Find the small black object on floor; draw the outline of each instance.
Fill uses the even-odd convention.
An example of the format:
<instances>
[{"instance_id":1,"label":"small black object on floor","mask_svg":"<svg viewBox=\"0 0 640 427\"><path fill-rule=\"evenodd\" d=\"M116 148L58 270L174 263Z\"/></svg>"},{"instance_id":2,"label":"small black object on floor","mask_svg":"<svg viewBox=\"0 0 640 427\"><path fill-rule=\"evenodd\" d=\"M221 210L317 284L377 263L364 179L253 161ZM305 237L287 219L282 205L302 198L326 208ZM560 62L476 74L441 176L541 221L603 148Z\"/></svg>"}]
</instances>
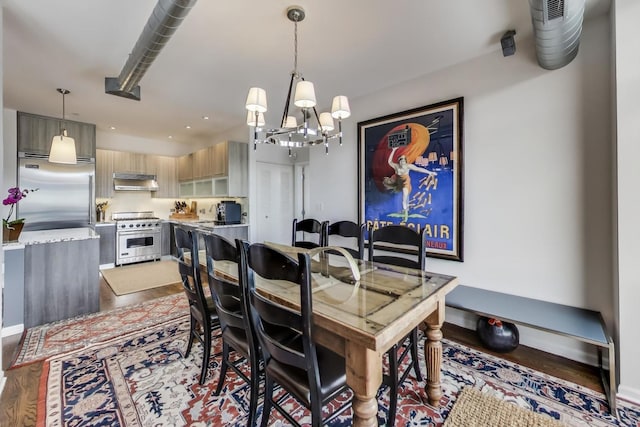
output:
<instances>
[{"instance_id":1,"label":"small black object on floor","mask_svg":"<svg viewBox=\"0 0 640 427\"><path fill-rule=\"evenodd\" d=\"M479 317L476 329L481 343L487 348L494 351L504 353L513 351L519 344L519 332L515 324L503 321L493 318Z\"/></svg>"}]
</instances>

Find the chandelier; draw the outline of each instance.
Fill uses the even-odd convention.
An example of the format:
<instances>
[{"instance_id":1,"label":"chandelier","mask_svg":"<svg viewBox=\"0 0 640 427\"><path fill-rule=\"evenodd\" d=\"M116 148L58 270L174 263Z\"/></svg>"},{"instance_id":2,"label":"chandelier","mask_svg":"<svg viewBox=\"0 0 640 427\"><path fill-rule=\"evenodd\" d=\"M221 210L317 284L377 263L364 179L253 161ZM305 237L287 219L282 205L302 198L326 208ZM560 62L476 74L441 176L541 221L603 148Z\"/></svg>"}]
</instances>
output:
<instances>
[{"instance_id":1,"label":"chandelier","mask_svg":"<svg viewBox=\"0 0 640 427\"><path fill-rule=\"evenodd\" d=\"M351 114L347 96L341 95L333 97L331 113L327 112L318 113L316 107L316 100L314 86L312 82L306 80L297 69L298 51L298 23L305 19L305 11L300 6L292 6L287 9L287 18L294 23L294 67L292 71L281 122L279 128L265 128L265 121L264 114L267 110L266 90L258 87L251 87L246 100L247 118L247 124L254 128L254 150L257 143L275 144L288 148L290 157L292 148L311 146L323 144L328 155L329 140L337 138L342 146L342 119L348 118ZM295 92L293 92L293 104L301 110L301 124L290 109L292 94L295 81ZM334 119L338 119L338 130L335 132Z\"/></svg>"}]
</instances>

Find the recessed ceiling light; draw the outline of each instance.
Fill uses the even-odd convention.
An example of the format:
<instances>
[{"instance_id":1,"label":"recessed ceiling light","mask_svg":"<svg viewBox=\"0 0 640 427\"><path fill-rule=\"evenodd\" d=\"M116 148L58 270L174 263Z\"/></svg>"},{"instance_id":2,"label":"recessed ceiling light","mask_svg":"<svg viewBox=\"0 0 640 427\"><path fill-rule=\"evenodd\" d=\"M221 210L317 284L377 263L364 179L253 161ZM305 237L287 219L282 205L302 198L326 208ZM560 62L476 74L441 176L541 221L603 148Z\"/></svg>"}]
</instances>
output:
<instances>
[{"instance_id":1,"label":"recessed ceiling light","mask_svg":"<svg viewBox=\"0 0 640 427\"><path fill-rule=\"evenodd\" d=\"M209 120L209 116L202 116L202 119L205 120Z\"/></svg>"},{"instance_id":2,"label":"recessed ceiling light","mask_svg":"<svg viewBox=\"0 0 640 427\"><path fill-rule=\"evenodd\" d=\"M116 130L116 127L112 126L110 126L110 130Z\"/></svg>"},{"instance_id":3,"label":"recessed ceiling light","mask_svg":"<svg viewBox=\"0 0 640 427\"><path fill-rule=\"evenodd\" d=\"M190 125L186 125L185 128L187 129L191 129L191 126Z\"/></svg>"},{"instance_id":4,"label":"recessed ceiling light","mask_svg":"<svg viewBox=\"0 0 640 427\"><path fill-rule=\"evenodd\" d=\"M169 135L168 138L171 139L173 138L172 135Z\"/></svg>"}]
</instances>

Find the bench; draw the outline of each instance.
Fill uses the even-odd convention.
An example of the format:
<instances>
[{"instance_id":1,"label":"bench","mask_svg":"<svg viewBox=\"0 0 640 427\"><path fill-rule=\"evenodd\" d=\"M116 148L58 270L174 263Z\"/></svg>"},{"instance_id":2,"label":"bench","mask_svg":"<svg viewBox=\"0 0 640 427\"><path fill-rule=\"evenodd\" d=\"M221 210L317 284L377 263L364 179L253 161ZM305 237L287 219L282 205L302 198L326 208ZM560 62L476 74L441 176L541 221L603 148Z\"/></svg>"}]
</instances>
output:
<instances>
[{"instance_id":1,"label":"bench","mask_svg":"<svg viewBox=\"0 0 640 427\"><path fill-rule=\"evenodd\" d=\"M607 331L605 323L600 312L549 302L466 286L460 284L446 296L446 305L453 308L473 313L482 316L494 318L575 339L596 346L598 353L598 360L601 378L609 405L611 413L617 417L616 399L615 358L615 350L613 341ZM609 370L608 379L603 365L602 349L608 350Z\"/></svg>"}]
</instances>

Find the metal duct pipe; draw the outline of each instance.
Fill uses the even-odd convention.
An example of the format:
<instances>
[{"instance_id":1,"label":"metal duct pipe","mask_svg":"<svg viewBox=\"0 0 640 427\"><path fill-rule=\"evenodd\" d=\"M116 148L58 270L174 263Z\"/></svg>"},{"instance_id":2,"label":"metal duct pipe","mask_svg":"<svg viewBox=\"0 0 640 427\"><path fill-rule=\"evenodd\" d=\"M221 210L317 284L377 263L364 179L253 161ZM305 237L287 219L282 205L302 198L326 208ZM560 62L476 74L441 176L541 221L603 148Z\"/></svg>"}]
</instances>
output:
<instances>
[{"instance_id":1,"label":"metal duct pipe","mask_svg":"<svg viewBox=\"0 0 640 427\"><path fill-rule=\"evenodd\" d=\"M576 56L578 52L585 6L585 0L529 0L536 45L536 50L538 62L541 67L551 70L560 68L571 62Z\"/></svg>"},{"instance_id":2,"label":"metal duct pipe","mask_svg":"<svg viewBox=\"0 0 640 427\"><path fill-rule=\"evenodd\" d=\"M152 63L186 16L197 0L159 0L155 7L119 76L120 77L105 77L105 92L111 94L140 101L140 88L138 84Z\"/></svg>"}]
</instances>

